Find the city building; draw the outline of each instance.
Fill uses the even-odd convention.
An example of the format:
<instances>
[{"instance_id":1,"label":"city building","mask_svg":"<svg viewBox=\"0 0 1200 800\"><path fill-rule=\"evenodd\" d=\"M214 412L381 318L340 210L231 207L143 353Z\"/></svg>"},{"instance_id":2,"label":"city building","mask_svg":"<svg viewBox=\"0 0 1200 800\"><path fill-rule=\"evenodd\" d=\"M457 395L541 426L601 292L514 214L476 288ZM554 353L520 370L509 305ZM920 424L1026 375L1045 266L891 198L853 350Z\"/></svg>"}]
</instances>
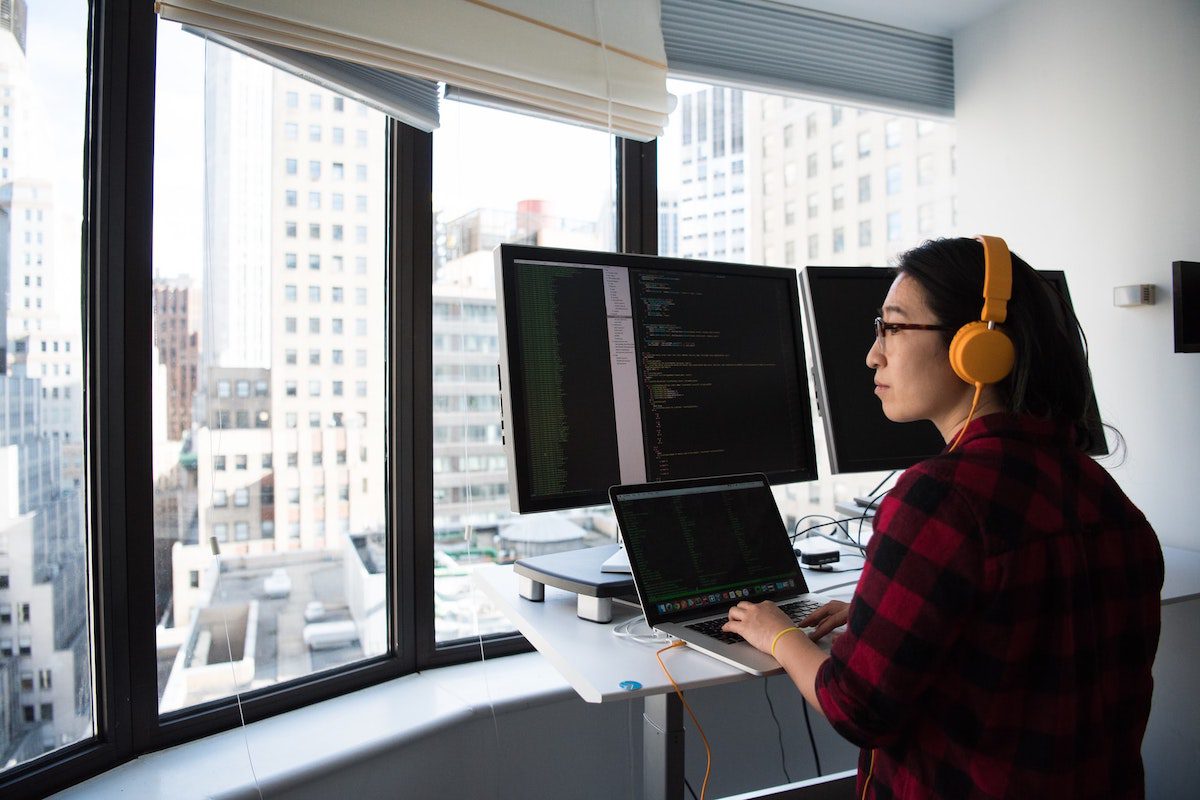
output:
<instances>
[{"instance_id":1,"label":"city building","mask_svg":"<svg viewBox=\"0 0 1200 800\"><path fill-rule=\"evenodd\" d=\"M54 200L44 134L46 120L26 64L26 5L19 0L0 4L0 287L0 567L0 703L0 763L23 761L83 737L91 729L91 666L88 635L87 554L84 536L81 340L75 318L62 316L54 301Z\"/></svg>"},{"instance_id":2,"label":"city building","mask_svg":"<svg viewBox=\"0 0 1200 800\"><path fill-rule=\"evenodd\" d=\"M947 123L774 95L750 94L747 105L754 141L761 143L759 178L751 187L751 203L760 226L753 243L751 261L770 265L798 267L808 264L886 266L890 258L928 237L951 234L957 228L954 126Z\"/></svg>"},{"instance_id":3,"label":"city building","mask_svg":"<svg viewBox=\"0 0 1200 800\"><path fill-rule=\"evenodd\" d=\"M153 294L153 312L154 340L160 362L167 367L166 425L168 440L180 440L191 428L194 397L198 387L199 335L196 324L201 306L198 293L187 278L161 279L155 279Z\"/></svg>"}]
</instances>

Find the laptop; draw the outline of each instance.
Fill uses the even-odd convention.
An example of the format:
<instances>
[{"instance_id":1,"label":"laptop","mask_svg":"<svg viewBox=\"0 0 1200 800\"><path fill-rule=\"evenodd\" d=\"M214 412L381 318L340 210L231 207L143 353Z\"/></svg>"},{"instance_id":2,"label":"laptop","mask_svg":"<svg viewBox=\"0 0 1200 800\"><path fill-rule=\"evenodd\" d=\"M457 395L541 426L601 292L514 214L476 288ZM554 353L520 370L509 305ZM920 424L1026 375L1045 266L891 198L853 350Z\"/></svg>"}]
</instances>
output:
<instances>
[{"instance_id":1,"label":"laptop","mask_svg":"<svg viewBox=\"0 0 1200 800\"><path fill-rule=\"evenodd\" d=\"M739 637L721 631L729 608L741 601L775 601L796 623L829 600L809 592L765 474L753 474L616 486L608 491L628 554L634 584L648 624L728 664L758 676L782 670L774 658L755 649Z\"/></svg>"}]
</instances>

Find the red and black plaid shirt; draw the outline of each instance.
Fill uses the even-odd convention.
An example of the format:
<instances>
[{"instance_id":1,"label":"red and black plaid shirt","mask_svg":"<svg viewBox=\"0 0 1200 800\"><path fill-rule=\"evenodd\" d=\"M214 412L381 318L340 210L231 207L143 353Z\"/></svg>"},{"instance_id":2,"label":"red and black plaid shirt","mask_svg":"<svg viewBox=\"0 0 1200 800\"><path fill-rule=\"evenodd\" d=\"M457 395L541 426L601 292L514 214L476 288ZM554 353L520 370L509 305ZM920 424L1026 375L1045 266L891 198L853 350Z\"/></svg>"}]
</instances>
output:
<instances>
[{"instance_id":1,"label":"red and black plaid shirt","mask_svg":"<svg viewBox=\"0 0 1200 800\"><path fill-rule=\"evenodd\" d=\"M1105 471L1072 445L1066 425L997 413L973 421L957 449L907 469L880 507L845 631L816 677L817 698L834 728L861 747L858 794L878 798L1111 798L1144 796L1140 749L1152 698L1151 667L1158 643L1163 565L1160 545L1148 522Z\"/></svg>"}]
</instances>

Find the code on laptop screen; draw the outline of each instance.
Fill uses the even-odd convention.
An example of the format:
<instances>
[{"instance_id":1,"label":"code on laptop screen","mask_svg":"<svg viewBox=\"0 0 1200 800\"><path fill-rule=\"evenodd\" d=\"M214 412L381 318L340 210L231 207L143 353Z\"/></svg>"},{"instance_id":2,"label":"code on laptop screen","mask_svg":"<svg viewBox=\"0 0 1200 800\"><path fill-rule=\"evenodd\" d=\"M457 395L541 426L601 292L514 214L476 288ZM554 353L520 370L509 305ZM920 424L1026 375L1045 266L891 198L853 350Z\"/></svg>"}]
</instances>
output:
<instances>
[{"instance_id":1,"label":"code on laptop screen","mask_svg":"<svg viewBox=\"0 0 1200 800\"><path fill-rule=\"evenodd\" d=\"M661 614L770 594L783 589L796 589L797 563L770 489L761 482L750 481L712 486L651 490L619 495L621 530L645 605L653 605Z\"/></svg>"}]
</instances>

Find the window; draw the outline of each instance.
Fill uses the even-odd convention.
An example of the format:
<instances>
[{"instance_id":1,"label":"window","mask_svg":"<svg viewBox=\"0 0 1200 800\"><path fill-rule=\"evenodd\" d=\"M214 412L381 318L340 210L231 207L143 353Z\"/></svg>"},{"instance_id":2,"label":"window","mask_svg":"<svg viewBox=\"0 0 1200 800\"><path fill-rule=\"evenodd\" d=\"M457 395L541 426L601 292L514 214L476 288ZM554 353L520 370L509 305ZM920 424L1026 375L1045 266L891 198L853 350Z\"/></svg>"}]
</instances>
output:
<instances>
[{"instance_id":1,"label":"window","mask_svg":"<svg viewBox=\"0 0 1200 800\"><path fill-rule=\"evenodd\" d=\"M863 175L858 178L858 203L865 203L871 200L871 175Z\"/></svg>"},{"instance_id":2,"label":"window","mask_svg":"<svg viewBox=\"0 0 1200 800\"><path fill-rule=\"evenodd\" d=\"M867 158L871 153L871 139L870 132L859 132L857 139L857 153L859 158Z\"/></svg>"},{"instance_id":3,"label":"window","mask_svg":"<svg viewBox=\"0 0 1200 800\"><path fill-rule=\"evenodd\" d=\"M901 174L901 168L898 164L887 167L886 174L886 191L888 195L895 195L900 193L902 189Z\"/></svg>"},{"instance_id":4,"label":"window","mask_svg":"<svg viewBox=\"0 0 1200 800\"><path fill-rule=\"evenodd\" d=\"M845 162L845 145L842 141L832 144L831 151L831 165L833 169L841 168Z\"/></svg>"},{"instance_id":5,"label":"window","mask_svg":"<svg viewBox=\"0 0 1200 800\"><path fill-rule=\"evenodd\" d=\"M932 233L934 229L934 209L933 205L929 203L918 205L918 233L924 236Z\"/></svg>"},{"instance_id":6,"label":"window","mask_svg":"<svg viewBox=\"0 0 1200 800\"><path fill-rule=\"evenodd\" d=\"M819 204L818 195L815 193L810 193L807 197L807 219L815 219L819 213Z\"/></svg>"},{"instance_id":7,"label":"window","mask_svg":"<svg viewBox=\"0 0 1200 800\"><path fill-rule=\"evenodd\" d=\"M262 83L263 101L253 106L247 120L263 120L261 127L231 125L224 130L230 142L203 141L200 146L208 148L206 163L221 164L227 175L208 174L207 179L227 184L214 186L213 196L227 198L229 219L246 223L240 231L218 225L203 226L214 219L205 204L213 201L205 199L202 184L198 190L168 190L165 173L154 176L160 181L153 196L153 214L131 214L125 226L135 239L173 230L170 226L151 232L148 220L183 220L189 236L178 241L154 240L154 263L113 264L117 271L145 270L148 283L151 275L191 277L194 308L187 329L200 332L196 345L200 351L194 362L191 394L173 394L170 382L166 392L151 393L149 370L137 369L130 386L134 396L153 396L162 406L147 410L154 419L169 418L173 396L190 397L200 392L197 404L182 403L175 414L192 434L189 449L181 447L178 436L169 439L175 449L170 452L146 452L156 446L151 437L121 445L136 456L135 463L178 466L181 460L168 457L179 452L198 457L191 476L198 481L193 491L208 494L215 480L218 490L233 494L233 503L216 511L201 495L193 506L198 506L196 521L173 529L166 510L173 498L155 496L153 504L148 492L177 485L171 473L155 473L142 489L130 483L130 497L146 508L155 508L155 531L191 530L190 541L181 545L196 559L178 567L171 582L154 586L155 591L143 594L175 603L173 617L179 621L192 619L190 611L204 611L213 598L230 595L239 582L255 590L261 586L261 575L250 580L236 574L236 558L223 565L234 573L220 574L210 568L202 544L209 534L234 543L229 551L246 554L249 562L259 554L271 553L271 559L310 558L315 550L353 559L354 550L341 537L358 535L365 530L385 530L387 521L408 511L385 504L384 480L385 442L400 441L403 437L392 437L386 426L392 404L388 400L389 383L382 368L398 355L389 351L398 342L408 342L412 333L401 333L397 338L385 323L386 315L396 311L389 303L397 293L386 291L387 248L396 244L388 238L384 211L397 208L398 188L392 185L393 175L404 175L412 165L406 163L388 164L395 142L386 142L383 117L352 101L346 110L345 100L292 76L272 72L269 67L253 65L270 79ZM512 187L515 197L545 198L547 208L561 209L562 218L554 221L571 234L572 246L614 247L616 223L611 211L597 219L593 209L611 207L609 188L613 178L612 139L602 133L480 108L466 107L461 120L455 100L445 102L442 128L433 134L435 151L449 152L445 145L459 135L484 139L482 147L470 141L459 148L465 163L455 165L455 173L480 177L483 180L463 180L449 190L450 173L432 168L438 215L433 222L447 226L460 215L450 216L450 209L492 208L491 197L470 196L478 187L496 177L496 165L508 162L536 165L522 170L521 185ZM759 104L755 99L743 106L743 92L726 89L705 94L703 114L696 113L700 100L692 97L690 125L703 146L693 141L690 157L712 156L721 138L731 154L743 154L748 147L751 156L742 156L727 170L728 194L719 199L723 207L700 209L697 201L685 214L709 216L703 231L698 221L692 221L693 230L679 232L677 247L685 234L706 237L703 252L716 252L720 234L726 235L729 251L739 260L761 260L764 248L799 259L805 237L816 232L778 224L785 219L782 204L792 202L792 219L803 194L811 190L823 194L829 184L798 188L803 184L802 172L790 196L776 190L770 208L754 209L745 198L748 194L759 200L755 191L763 179L761 166L755 157L761 148L760 131L768 128L777 145L784 140L781 119L757 119ZM451 429L456 438L454 445L433 444L444 451L433 454L435 458L457 459L444 465L438 479L449 478L448 489L437 497L434 510L439 532L446 531L451 538L466 527L463 499L474 496L476 507L494 500L499 502L498 515L504 515L504 462L487 466L499 453L498 411L485 404L465 402L456 419L438 420L439 429ZM346 318L344 310L351 298L344 296L346 305L333 312L346 319L365 320L364 328L373 334L354 339L353 358L336 358L331 352L319 365L299 370L299 354L313 347L345 348L348 342L331 335L332 321L323 326L318 322L318 334L309 333L307 320L325 312L283 306L284 285L300 285L296 273L299 263L309 256L312 269L319 270L323 258L327 272L331 266L346 291L365 286L371 301ZM90 676L94 673L87 647L73 649L71 659L56 668L54 706L47 712L40 708L41 699L21 701L21 707L4 708L7 719L32 723L51 716L55 747L93 736L92 707L114 708L114 719L130 727L125 702L102 696L103 706L90 696ZM210 694L204 698L192 689L174 691L179 686L188 684L177 679L170 692L165 692L171 666L163 667L163 686L134 687L132 705L138 720L147 722L147 736L132 737L154 749L190 736L212 732L212 721L225 711L213 711L229 694L231 684L210 686ZM203 89L172 97L170 105L161 97L157 108L142 108L146 103L129 104L148 116L155 111L156 137L152 146L129 152L128 175L150 175L152 152L159 155L159 163L201 163L194 155L184 156L183 142L199 142L194 119L197 113L219 114L222 108L229 109L235 98L221 93L221 83L211 80L206 94ZM157 26L158 74L132 74L129 80L136 91L140 87L149 89L155 80L160 92L179 91L170 70L181 69L194 85L208 71L231 68L242 57L208 43L198 49L194 37L161 20ZM495 335L483 329L496 324L494 318L435 321L433 333L448 349L434 352L432 366L446 366L456 360L463 367L462 380L479 385L477 390L468 386L462 398L494 393L495 368L489 364ZM276 675L256 674L241 698L256 718L269 715L288 705L321 693L320 683L272 688ZM240 365L238 374L256 383L260 376L271 390L253 398L217 398L204 390L214 384L210 365ZM337 673L345 665L374 654L367 636L353 651L307 654L297 662L302 666L286 677L304 682L305 672ZM314 441L338 454L336 470L332 465L320 468L321 478L328 481L328 519L316 519L314 501L318 496L314 469L284 466L287 452L303 453L299 458L307 462L314 451ZM434 629L433 620L416 619L416 630L447 648L440 660L470 658L471 647L462 647L461 653L450 648L474 633L448 613ZM248 454L249 459L265 458L269 450L284 456L278 470L269 465L247 471L205 472L214 452L236 460L239 453ZM785 123L795 125L796 131L788 136L794 149L801 121L812 112L812 134L818 133L818 120L831 124L829 106L795 101ZM125 342L121 325L99 326L96 352L141 352L147 342ZM330 381L319 408L306 397L286 396L284 382L311 380L310 370L319 371L318 378ZM142 631L130 630L130 640L138 639L143 652L154 652L144 645L151 644L155 622L164 618L158 609L132 609L131 618L145 619ZM79 582L83 619L88 619L87 566L76 568L65 561L57 573L55 591L71 575L84 576ZM304 206L286 208L284 191L293 190L298 194L311 190L325 195L320 212L307 212ZM285 496L295 487L304 505L255 501L252 508L238 506L244 489L251 497L273 498L276 491ZM344 688L378 673L382 664L367 661L354 671L334 675ZM560 182L541 177L539 161L546 164L559 175L570 173L579 196L566 196ZM331 591L335 603L345 607L347 598L339 596L350 590L342 585L341 571L329 575L319 591ZM234 269L249 269L245 280L224 283L226 287L240 287L224 294L204 284L219 279ZM111 174L112 164L68 165L64 171L84 176ZM137 26L117 25L115 29L125 31L135 52L152 52ZM222 423L239 412L247 413L255 427L218 433L217 428L231 427ZM106 101L94 104L94 113L110 114L115 108L121 124L116 130L125 130L125 105ZM117 14L117 22L129 22L124 4L96 4L97 13ZM798 165L809 149L824 156L826 142L814 137L799 154L788 151ZM198 267L200 253L250 256L240 267L232 263L238 259L208 258L206 268ZM82 197L62 197L56 190L55 208L87 208ZM680 124L674 119L667 134L676 138L660 150L660 164L668 157L670 147L678 147ZM98 75L111 75L111 54L103 48L97 49ZM259 613L264 623L274 625L278 612L272 602L259 602ZM170 556L160 574L131 574L132 579L157 581L172 575ZM389 575L388 592L399 592L399 603L411 603L412 587L395 585ZM174 66L165 54L186 56L190 50L202 55L190 65ZM776 222L771 241L760 241L764 214L769 213ZM77 528L82 542L94 533L103 548L111 538L89 530L90 519ZM113 308L112 298L94 298L95 287L78 284L90 301L106 300L91 307ZM562 143L571 153L569 162L548 155L559 148L546 148L548 140ZM24 252L13 253L11 286L18 286L25 274L17 269ZM239 159L218 159L223 146L250 162L254 174L247 174ZM717 172L725 171L725 164L710 163L709 188L717 198ZM493 135L500 128L511 128L516 135L504 139L517 142L517 153ZM348 396L351 388L345 384L354 381L354 396L330 400L335 382L341 381ZM35 604L32 625L48 625L58 611L42 613ZM61 159L90 152L80 144L55 150ZM52 269L66 271L75 257L46 259ZM45 237L55 245L56 254L78 245L63 242L48 232ZM344 239L335 238L320 225L344 224ZM105 391L112 379L101 370L89 373ZM456 577L435 576L436 588L450 590ZM298 432L296 426L305 414L320 427ZM501 215L515 214L515 201L498 200ZM16 330L22 321L19 307L11 308L9 322ZM432 297L414 299L418 314L427 310ZM10 655L21 649L14 633L5 644ZM438 281L453 283L452 270L434 273ZM417 388L418 407L427 407L422 392L432 392L432 387ZM476 337L474 354L462 346L465 336ZM922 147L936 145L941 140L942 132L921 142ZM191 124L186 136L178 136L172 125ZM54 275L60 286L69 286L76 277ZM175 105L183 105L189 114L173 115L166 112ZM113 89L99 84L96 91L110 100ZM421 652L412 646L415 639L399 643L408 653ZM101 630L104 640L124 649L124 644ZM356 453L356 461L342 465L342 453ZM186 631L171 631L174 641L187 641ZM189 245L186 257L173 258L172 251ZM84 375L83 361L72 365L72 375ZM480 619L502 633L503 621ZM511 230L495 232L498 240L511 240ZM440 284L433 289L437 295L457 288ZM308 160L320 163L320 172L309 173ZM341 206L334 211L334 192L344 195ZM944 199L940 194L930 193L940 211ZM353 258L353 269L342 273L339 267ZM250 242L221 239L249 234ZM87 80L86 66L79 70L80 86ZM431 259L449 258L433 249L428 255ZM368 621L386 630L386 618ZM136 666L142 674L151 674L150 664ZM112 559L94 558L102 570ZM858 131L847 131L842 137L849 143ZM127 744L121 758L136 757ZM845 118L840 121L865 126L866 122ZM587 536L602 541L600 534L590 529ZM753 111L755 120L747 126L746 113ZM359 195L366 196L365 210L360 210ZM321 283L332 296L332 285L322 279ZM409 626L399 626L404 637L409 637ZM238 192L226 190L239 187L244 199L235 199ZM897 160L909 158L911 153L896 153ZM306 162L306 172L298 174L300 161ZM107 736L109 723L95 734ZM97 30L110 30L108 18ZM56 303L52 299L43 305L52 311ZM305 237L299 235L300 227L310 226ZM86 473L82 485L86 490L91 485ZM286 627L281 625L271 629L282 635ZM298 161L292 170L285 156ZM353 190L346 190L353 169ZM129 564L143 563L137 553ZM458 342L460 349L452 352L448 345ZM420 169L432 166L432 161L416 165ZM256 209L269 211L259 220ZM260 420L267 420L264 430L257 429ZM916 181L909 181L906 190L914 190ZM189 613L183 613L182 604L191 604ZM717 210L728 216L717 222ZM304 285L317 282L317 272ZM102 615L96 615L99 625L106 624ZM427 660L427 655L417 655L418 663ZM882 121L871 129L881 133ZM383 615L394 606L384 603ZM431 535L428 531L417 531L417 536ZM206 65L203 50L212 58ZM89 247L96 234L88 233ZM368 452L364 442L375 442ZM12 124L17 125L19 115L13 115ZM215 265L216 274L204 272ZM462 220L464 225L483 220ZM495 643L485 642L490 653ZM871 254L862 254L864 259L874 260ZM154 317L156 326L166 320ZM235 84L239 92L249 87ZM154 710L165 712L160 720ZM773 167L782 171L782 161ZM87 504L97 499L84 497ZM219 634L210 639L216 645ZM147 373L143 386L141 372ZM28 669L36 675L39 667ZM468 456L478 459L468 464Z\"/></svg>"},{"instance_id":8,"label":"window","mask_svg":"<svg viewBox=\"0 0 1200 800\"><path fill-rule=\"evenodd\" d=\"M885 124L885 145L889 150L898 147L902 144L902 136L901 121L892 119Z\"/></svg>"},{"instance_id":9,"label":"window","mask_svg":"<svg viewBox=\"0 0 1200 800\"><path fill-rule=\"evenodd\" d=\"M902 235L901 222L901 217L900 212L890 212L887 216L887 237L889 242L896 242L900 240Z\"/></svg>"},{"instance_id":10,"label":"window","mask_svg":"<svg viewBox=\"0 0 1200 800\"><path fill-rule=\"evenodd\" d=\"M858 244L860 248L871 247L871 220L864 220L859 222L858 229Z\"/></svg>"},{"instance_id":11,"label":"window","mask_svg":"<svg viewBox=\"0 0 1200 800\"><path fill-rule=\"evenodd\" d=\"M845 202L845 194L844 187L841 183L832 187L831 193L832 205L832 210L837 211L843 209Z\"/></svg>"},{"instance_id":12,"label":"window","mask_svg":"<svg viewBox=\"0 0 1200 800\"><path fill-rule=\"evenodd\" d=\"M934 168L934 156L931 154L925 154L918 157L917 164L918 186L927 186L933 184L935 179Z\"/></svg>"},{"instance_id":13,"label":"window","mask_svg":"<svg viewBox=\"0 0 1200 800\"><path fill-rule=\"evenodd\" d=\"M813 178L817 177L818 171L818 159L817 154L811 153L807 156L806 163L806 176L809 178Z\"/></svg>"}]
</instances>

